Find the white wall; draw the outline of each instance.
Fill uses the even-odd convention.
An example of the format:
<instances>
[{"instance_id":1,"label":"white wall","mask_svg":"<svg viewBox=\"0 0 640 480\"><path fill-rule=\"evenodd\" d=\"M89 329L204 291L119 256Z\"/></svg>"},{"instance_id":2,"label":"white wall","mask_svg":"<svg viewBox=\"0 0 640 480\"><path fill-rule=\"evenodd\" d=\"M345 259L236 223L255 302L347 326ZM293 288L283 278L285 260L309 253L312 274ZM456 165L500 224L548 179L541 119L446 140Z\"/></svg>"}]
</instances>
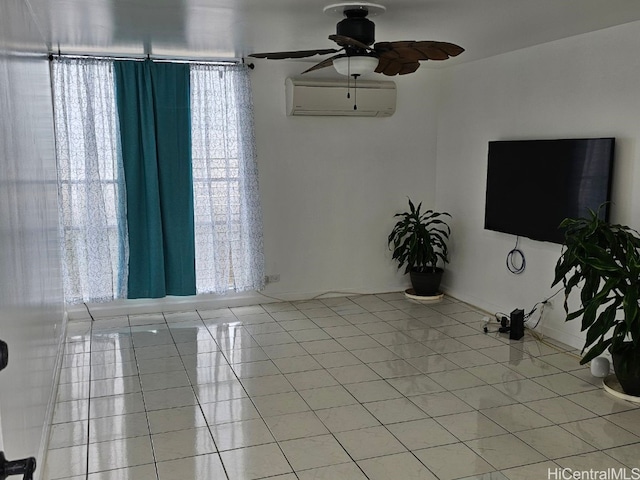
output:
<instances>
[{"instance_id":1,"label":"white wall","mask_svg":"<svg viewBox=\"0 0 640 480\"><path fill-rule=\"evenodd\" d=\"M63 302L58 249L58 230L55 163L49 71L43 42L30 18L25 3L19 0L4 0L0 5L0 337L9 345L9 366L0 373L0 444L9 460L33 455L42 464L41 440L46 433L47 409L52 392L58 343L61 337L61 323L63 319ZM23 49L31 53L24 56L16 52ZM34 51L44 52L37 57L32 56Z\"/></svg>"},{"instance_id":2,"label":"white wall","mask_svg":"<svg viewBox=\"0 0 640 480\"><path fill-rule=\"evenodd\" d=\"M614 136L616 141L612 220L640 228L640 171L639 162L640 120L640 37L638 33L640 23L636 22L542 45L447 69L442 74L438 126L437 170L437 207L453 213L452 259L444 280L447 292L493 312L498 311L509 312L517 307L527 310L552 292L553 269L561 251L560 245L521 239L521 247L527 259L527 270L519 276L509 273L505 266L506 254L516 245L514 236L483 230L488 142L492 140ZM579 330L579 322L564 323L561 293L545 313L543 328L548 335L576 346L582 346L583 337ZM540 185L540 195L544 195L544 185Z\"/></svg>"},{"instance_id":3,"label":"white wall","mask_svg":"<svg viewBox=\"0 0 640 480\"><path fill-rule=\"evenodd\" d=\"M259 61L252 73L256 124L256 135L265 231L266 274L280 274L280 282L268 285L265 291L268 295L307 297L330 290L346 290L360 292L380 292L405 288L408 280L397 272L386 245L386 238L394 222L393 215L407 208L407 196L430 207L434 207L435 197L436 108L439 72L424 69L412 75L392 78L397 82L397 112L390 118L287 117L285 113L285 78L295 76L308 67L308 63L289 61Z\"/></svg>"}]
</instances>

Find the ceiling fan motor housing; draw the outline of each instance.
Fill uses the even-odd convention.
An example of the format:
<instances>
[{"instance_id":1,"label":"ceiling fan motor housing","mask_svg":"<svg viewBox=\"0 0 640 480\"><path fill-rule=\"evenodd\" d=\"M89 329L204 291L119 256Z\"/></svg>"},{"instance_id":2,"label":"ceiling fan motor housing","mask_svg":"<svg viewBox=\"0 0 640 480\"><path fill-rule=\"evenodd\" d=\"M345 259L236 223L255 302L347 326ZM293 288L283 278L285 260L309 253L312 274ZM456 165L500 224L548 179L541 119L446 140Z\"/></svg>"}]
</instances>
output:
<instances>
[{"instance_id":1,"label":"ceiling fan motor housing","mask_svg":"<svg viewBox=\"0 0 640 480\"><path fill-rule=\"evenodd\" d=\"M369 12L365 9L344 10L345 18L337 24L336 34L355 39L367 45L372 45L375 40L375 24L366 17Z\"/></svg>"}]
</instances>

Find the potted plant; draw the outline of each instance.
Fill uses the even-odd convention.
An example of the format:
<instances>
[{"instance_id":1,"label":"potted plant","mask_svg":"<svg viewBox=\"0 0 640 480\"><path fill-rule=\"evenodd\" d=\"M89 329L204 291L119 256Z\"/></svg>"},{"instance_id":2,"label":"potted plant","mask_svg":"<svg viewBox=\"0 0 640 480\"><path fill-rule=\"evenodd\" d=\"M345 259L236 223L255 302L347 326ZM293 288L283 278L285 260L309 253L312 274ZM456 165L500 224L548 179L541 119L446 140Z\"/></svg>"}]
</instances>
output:
<instances>
[{"instance_id":1,"label":"potted plant","mask_svg":"<svg viewBox=\"0 0 640 480\"><path fill-rule=\"evenodd\" d=\"M560 226L566 228L564 248L555 268L555 277L553 285L563 282L565 294L564 306L568 321L582 316L582 331L587 331L583 352L588 349L580 364L585 364L609 349L613 360L614 371L625 393L640 397L640 239L637 232L627 226L606 223L596 212L590 210L589 218L565 219ZM581 307L570 313L567 300L572 290L580 289Z\"/></svg>"},{"instance_id":2,"label":"potted plant","mask_svg":"<svg viewBox=\"0 0 640 480\"><path fill-rule=\"evenodd\" d=\"M437 294L442 276L443 269L437 266L439 261L448 262L448 251L446 243L450 234L450 227L440 218L444 216L451 217L448 213L441 213L430 210L421 213L421 202L416 208L409 198L409 211L397 214L393 217L400 217L388 237L388 244L393 252L392 258L398 262L398 269L405 267L405 274L409 273L413 289L416 295L423 296L431 296Z\"/></svg>"}]
</instances>

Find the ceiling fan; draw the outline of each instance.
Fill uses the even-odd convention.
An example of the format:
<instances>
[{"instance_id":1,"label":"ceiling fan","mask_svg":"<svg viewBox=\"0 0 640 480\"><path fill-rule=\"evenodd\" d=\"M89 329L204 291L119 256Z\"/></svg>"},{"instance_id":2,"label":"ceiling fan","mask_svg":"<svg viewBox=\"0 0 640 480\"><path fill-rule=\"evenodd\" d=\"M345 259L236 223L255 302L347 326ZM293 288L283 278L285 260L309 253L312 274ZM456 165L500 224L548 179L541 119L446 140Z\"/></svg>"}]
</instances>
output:
<instances>
[{"instance_id":1,"label":"ceiling fan","mask_svg":"<svg viewBox=\"0 0 640 480\"><path fill-rule=\"evenodd\" d=\"M320 55L337 54L316 64L303 72L302 74L327 67L333 66L338 73L356 78L366 73L376 72L389 76L409 74L415 72L420 66L420 61L431 60L443 60L460 55L465 49L449 42L429 41L413 41L375 42L375 24L366 17L384 13L387 9L382 5L365 2L348 2L329 5L323 9L324 13L344 15L344 19L337 24L336 34L327 37L338 45L341 49L330 48L326 49L308 50L250 54L249 57L271 59L296 59Z\"/></svg>"}]
</instances>

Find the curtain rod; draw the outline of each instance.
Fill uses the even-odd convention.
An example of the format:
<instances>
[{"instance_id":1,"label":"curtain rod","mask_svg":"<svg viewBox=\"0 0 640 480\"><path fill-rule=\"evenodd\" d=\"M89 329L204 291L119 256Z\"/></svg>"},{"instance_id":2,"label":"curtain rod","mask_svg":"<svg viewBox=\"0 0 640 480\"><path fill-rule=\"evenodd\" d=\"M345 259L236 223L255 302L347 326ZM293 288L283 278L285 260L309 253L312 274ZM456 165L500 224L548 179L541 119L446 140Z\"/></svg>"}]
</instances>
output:
<instances>
[{"instance_id":1,"label":"curtain rod","mask_svg":"<svg viewBox=\"0 0 640 480\"><path fill-rule=\"evenodd\" d=\"M59 51L56 53L50 51L48 57L51 62L55 57L68 58L88 59L107 60L123 60L142 61L149 60L159 62L186 63L195 64L224 65L233 65L244 64L252 70L256 66L252 63L245 63L244 58L220 59L199 59L162 56L156 55L152 57L150 54L142 55L111 55L89 54L64 54Z\"/></svg>"},{"instance_id":2,"label":"curtain rod","mask_svg":"<svg viewBox=\"0 0 640 480\"><path fill-rule=\"evenodd\" d=\"M49 54L46 52L38 52L20 51L0 50L0 59L9 58L20 58L39 59L46 58Z\"/></svg>"}]
</instances>

